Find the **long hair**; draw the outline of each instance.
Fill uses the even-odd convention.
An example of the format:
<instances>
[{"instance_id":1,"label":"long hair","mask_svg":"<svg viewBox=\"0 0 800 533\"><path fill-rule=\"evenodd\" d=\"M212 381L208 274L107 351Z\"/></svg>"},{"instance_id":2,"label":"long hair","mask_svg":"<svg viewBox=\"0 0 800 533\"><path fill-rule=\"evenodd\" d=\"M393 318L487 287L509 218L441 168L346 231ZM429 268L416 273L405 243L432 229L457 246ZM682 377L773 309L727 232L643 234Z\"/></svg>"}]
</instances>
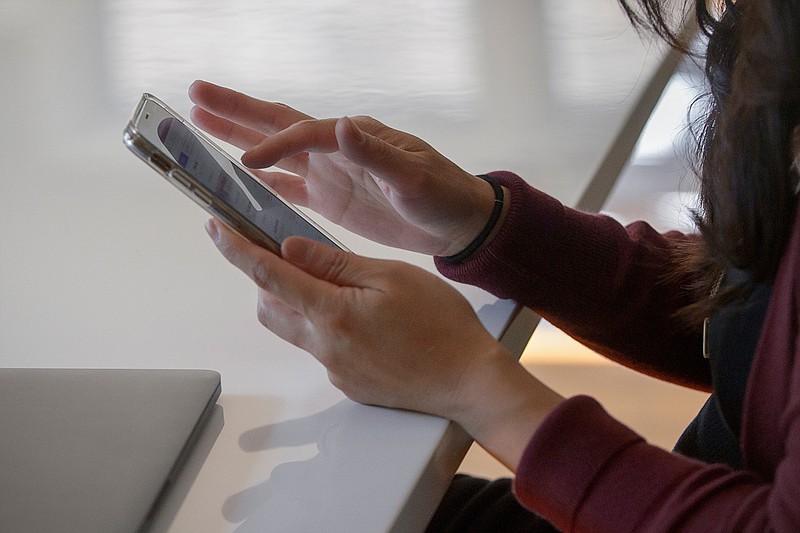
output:
<instances>
[{"instance_id":1,"label":"long hair","mask_svg":"<svg viewBox=\"0 0 800 533\"><path fill-rule=\"evenodd\" d=\"M707 112L696 134L696 159L700 183L701 207L695 218L703 239L682 264L699 272L698 289L707 291L716 273L732 267L747 271L753 283L773 281L792 226L800 177L795 163L800 121L800 0L747 0L710 2L698 0L694 4L694 15L707 39L705 65L708 93L705 97ZM636 28L651 31L682 51L691 53L691 44L679 40L678 25L691 11L688 0L677 6L663 0L639 0L635 3L619 0ZM749 287L733 287L716 298L702 298L689 315L707 316L712 307Z\"/></svg>"}]
</instances>

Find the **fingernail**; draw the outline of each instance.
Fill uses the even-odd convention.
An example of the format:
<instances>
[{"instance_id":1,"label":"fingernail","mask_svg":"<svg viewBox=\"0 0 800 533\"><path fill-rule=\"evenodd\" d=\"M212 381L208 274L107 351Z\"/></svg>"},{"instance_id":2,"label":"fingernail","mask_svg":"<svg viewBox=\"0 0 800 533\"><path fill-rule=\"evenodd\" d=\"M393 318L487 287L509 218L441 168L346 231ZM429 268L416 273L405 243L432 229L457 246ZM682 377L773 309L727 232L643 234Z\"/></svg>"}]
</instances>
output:
<instances>
[{"instance_id":1,"label":"fingernail","mask_svg":"<svg viewBox=\"0 0 800 533\"><path fill-rule=\"evenodd\" d=\"M255 156L253 150L248 150L243 153L240 160L244 166L255 169L260 168L264 168L269 165L264 163L257 154L257 150Z\"/></svg>"},{"instance_id":2,"label":"fingernail","mask_svg":"<svg viewBox=\"0 0 800 533\"><path fill-rule=\"evenodd\" d=\"M205 228L208 234L214 243L218 243L220 235L218 228L215 221L212 219L210 219L205 222Z\"/></svg>"},{"instance_id":3,"label":"fingernail","mask_svg":"<svg viewBox=\"0 0 800 533\"><path fill-rule=\"evenodd\" d=\"M297 265L300 265L308 263L312 257L314 245L313 241L307 239L290 237L283 242L281 254L282 253L283 258Z\"/></svg>"},{"instance_id":4,"label":"fingernail","mask_svg":"<svg viewBox=\"0 0 800 533\"><path fill-rule=\"evenodd\" d=\"M363 143L365 139L364 133L355 123L350 117L345 116L343 118L347 125L351 130L354 140L358 143Z\"/></svg>"}]
</instances>

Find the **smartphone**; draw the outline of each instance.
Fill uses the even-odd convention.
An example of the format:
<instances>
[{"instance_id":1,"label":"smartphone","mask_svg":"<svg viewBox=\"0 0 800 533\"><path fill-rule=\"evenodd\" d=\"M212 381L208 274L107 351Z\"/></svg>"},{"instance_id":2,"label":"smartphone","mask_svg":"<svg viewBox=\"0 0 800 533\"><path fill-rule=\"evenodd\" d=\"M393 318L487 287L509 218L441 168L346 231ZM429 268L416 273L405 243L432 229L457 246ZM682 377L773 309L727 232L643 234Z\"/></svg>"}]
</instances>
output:
<instances>
[{"instance_id":1,"label":"smartphone","mask_svg":"<svg viewBox=\"0 0 800 533\"><path fill-rule=\"evenodd\" d=\"M141 98L123 134L124 144L136 155L207 211L253 242L277 254L284 239L290 236L303 236L328 245L344 249L346 248L290 203L282 198L190 123L152 95L145 93Z\"/></svg>"}]
</instances>

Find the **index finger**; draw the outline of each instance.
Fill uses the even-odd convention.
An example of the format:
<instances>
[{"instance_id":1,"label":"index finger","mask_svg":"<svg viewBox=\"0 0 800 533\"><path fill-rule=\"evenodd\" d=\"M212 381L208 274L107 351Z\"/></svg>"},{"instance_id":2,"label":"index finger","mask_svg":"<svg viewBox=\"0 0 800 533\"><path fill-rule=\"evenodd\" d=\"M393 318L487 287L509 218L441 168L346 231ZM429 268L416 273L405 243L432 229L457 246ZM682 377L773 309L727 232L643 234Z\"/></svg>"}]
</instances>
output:
<instances>
[{"instance_id":1,"label":"index finger","mask_svg":"<svg viewBox=\"0 0 800 533\"><path fill-rule=\"evenodd\" d=\"M307 152L331 153L339 149L335 133L336 119L312 119L298 122L275 134L264 138L256 145L247 150L242 156L241 161L250 168L265 168L276 164L280 161Z\"/></svg>"},{"instance_id":2,"label":"index finger","mask_svg":"<svg viewBox=\"0 0 800 533\"><path fill-rule=\"evenodd\" d=\"M261 142L264 139L265 135L257 131L211 113L200 107L194 106L190 111L190 117L193 123L200 128L218 139L231 144L243 150L247 150Z\"/></svg>"},{"instance_id":3,"label":"index finger","mask_svg":"<svg viewBox=\"0 0 800 533\"><path fill-rule=\"evenodd\" d=\"M212 219L207 222L206 229L217 247L225 258L254 281L256 285L284 304L288 308L304 316L308 316L309 312L314 310L317 303L335 289L334 285L326 281L316 278L273 253L254 244L216 220Z\"/></svg>"},{"instance_id":4,"label":"index finger","mask_svg":"<svg viewBox=\"0 0 800 533\"><path fill-rule=\"evenodd\" d=\"M266 134L270 134L280 131L297 122L311 117L283 104L264 101L227 88L203 81L197 80L189 87L188 94L193 103L212 114Z\"/></svg>"}]
</instances>

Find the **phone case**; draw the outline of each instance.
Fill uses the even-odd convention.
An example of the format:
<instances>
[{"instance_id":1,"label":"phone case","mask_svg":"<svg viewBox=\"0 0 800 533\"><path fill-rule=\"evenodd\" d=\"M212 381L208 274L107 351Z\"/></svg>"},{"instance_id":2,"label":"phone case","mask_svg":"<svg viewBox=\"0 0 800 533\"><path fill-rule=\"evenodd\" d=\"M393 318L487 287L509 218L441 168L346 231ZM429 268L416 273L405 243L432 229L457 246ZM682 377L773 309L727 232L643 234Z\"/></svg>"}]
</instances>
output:
<instances>
[{"instance_id":1,"label":"phone case","mask_svg":"<svg viewBox=\"0 0 800 533\"><path fill-rule=\"evenodd\" d=\"M123 134L123 142L130 150L159 174L208 212L251 241L279 255L282 240L291 235L301 235L342 249L346 248L291 204L266 185L190 123L154 96L145 92L141 98ZM170 145L175 153L166 147L171 136L179 141Z\"/></svg>"}]
</instances>

